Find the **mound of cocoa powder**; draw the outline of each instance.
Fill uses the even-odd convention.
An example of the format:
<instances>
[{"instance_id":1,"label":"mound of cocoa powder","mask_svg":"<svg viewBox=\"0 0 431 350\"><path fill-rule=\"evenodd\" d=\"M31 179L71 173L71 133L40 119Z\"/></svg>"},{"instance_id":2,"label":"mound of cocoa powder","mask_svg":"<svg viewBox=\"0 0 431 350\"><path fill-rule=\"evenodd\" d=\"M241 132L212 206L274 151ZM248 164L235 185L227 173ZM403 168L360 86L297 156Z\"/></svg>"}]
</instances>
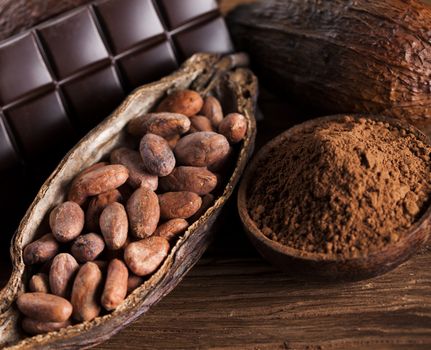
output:
<instances>
[{"instance_id":1,"label":"mound of cocoa powder","mask_svg":"<svg viewBox=\"0 0 431 350\"><path fill-rule=\"evenodd\" d=\"M254 221L267 237L283 244L303 251L348 257L363 255L399 240L406 231L421 215L427 206L431 190L430 148L411 132L383 122L362 118L358 120L347 116L343 121L329 121L293 136L272 149L256 170L255 181L248 194L248 209Z\"/></svg>"}]
</instances>

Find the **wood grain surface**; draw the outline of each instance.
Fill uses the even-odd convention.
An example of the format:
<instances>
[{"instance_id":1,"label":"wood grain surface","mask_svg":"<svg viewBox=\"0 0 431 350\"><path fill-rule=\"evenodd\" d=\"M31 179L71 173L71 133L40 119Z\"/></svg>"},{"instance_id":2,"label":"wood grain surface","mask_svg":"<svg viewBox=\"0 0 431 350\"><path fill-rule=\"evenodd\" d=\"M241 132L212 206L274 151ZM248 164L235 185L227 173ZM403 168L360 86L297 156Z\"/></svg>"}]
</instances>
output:
<instances>
[{"instance_id":1,"label":"wood grain surface","mask_svg":"<svg viewBox=\"0 0 431 350\"><path fill-rule=\"evenodd\" d=\"M99 350L178 349L391 349L431 349L431 246L397 269L383 276L365 281L348 284L310 283L299 281L277 271L259 257L246 238L236 214L235 203L231 203L230 215L206 255L176 289L145 315L105 343L95 348ZM258 147L291 125L303 119L307 113L278 100L263 91L259 106L266 118L258 124ZM224 0L221 5L224 10L239 2L248 0ZM7 280L7 266L2 264L0 279Z\"/></svg>"}]
</instances>

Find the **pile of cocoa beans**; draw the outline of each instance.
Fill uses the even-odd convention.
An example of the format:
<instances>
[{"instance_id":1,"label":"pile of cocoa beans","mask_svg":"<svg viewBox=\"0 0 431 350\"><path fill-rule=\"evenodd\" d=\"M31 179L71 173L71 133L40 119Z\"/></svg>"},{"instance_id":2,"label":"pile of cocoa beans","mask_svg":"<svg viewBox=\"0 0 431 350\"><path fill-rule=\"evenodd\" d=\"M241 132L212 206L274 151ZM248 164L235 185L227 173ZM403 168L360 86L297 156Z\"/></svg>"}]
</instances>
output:
<instances>
[{"instance_id":1,"label":"pile of cocoa beans","mask_svg":"<svg viewBox=\"0 0 431 350\"><path fill-rule=\"evenodd\" d=\"M111 152L109 161L97 163L78 174L70 185L67 201L53 208L49 215L50 232L24 247L23 258L26 265L33 265L33 275L28 284L28 291L17 298L17 306L24 316L21 327L29 334L38 334L58 330L77 322L89 321L102 314L114 310L161 265L179 236L215 202L214 192L222 181L222 175L233 155L232 145L241 141L245 137L247 122L243 115L235 113L224 116L220 102L211 95L203 99L196 91L183 90L172 93L161 102L155 111L138 117L130 122L127 127L131 139L136 138L139 144L139 150L122 147Z\"/></svg>"}]
</instances>

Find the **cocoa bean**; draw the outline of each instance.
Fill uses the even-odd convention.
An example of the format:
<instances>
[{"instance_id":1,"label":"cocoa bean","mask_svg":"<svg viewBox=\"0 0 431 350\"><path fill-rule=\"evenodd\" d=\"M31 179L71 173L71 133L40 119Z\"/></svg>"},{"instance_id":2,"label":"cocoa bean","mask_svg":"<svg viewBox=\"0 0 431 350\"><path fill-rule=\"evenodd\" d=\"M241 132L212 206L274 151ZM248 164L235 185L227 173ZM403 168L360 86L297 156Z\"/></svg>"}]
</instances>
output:
<instances>
[{"instance_id":1,"label":"cocoa bean","mask_svg":"<svg viewBox=\"0 0 431 350\"><path fill-rule=\"evenodd\" d=\"M27 317L23 319L21 324L24 331L31 335L36 335L61 330L59 329L65 328L71 325L71 322L68 320L61 322L53 322L39 321Z\"/></svg>"},{"instance_id":2,"label":"cocoa bean","mask_svg":"<svg viewBox=\"0 0 431 350\"><path fill-rule=\"evenodd\" d=\"M145 276L154 272L161 264L168 254L170 246L168 242L165 238L153 236L136 242L130 243L125 251L124 258L125 261L130 270L137 276Z\"/></svg>"},{"instance_id":3,"label":"cocoa bean","mask_svg":"<svg viewBox=\"0 0 431 350\"><path fill-rule=\"evenodd\" d=\"M196 213L199 209L202 203L202 199L196 193L183 191L181 192L169 192L162 194L158 196L159 200L160 210L160 216L163 220L167 220L179 218L186 219L190 217Z\"/></svg>"},{"instance_id":4,"label":"cocoa bean","mask_svg":"<svg viewBox=\"0 0 431 350\"><path fill-rule=\"evenodd\" d=\"M128 219L125 208L122 204L116 202L109 205L105 208L100 216L100 226L107 248L113 250L117 250L121 248L125 243L127 238L128 230Z\"/></svg>"},{"instance_id":5,"label":"cocoa bean","mask_svg":"<svg viewBox=\"0 0 431 350\"><path fill-rule=\"evenodd\" d=\"M62 297L67 298L69 297L74 278L79 268L79 266L77 262L73 256L67 253L61 253L54 258L50 269L49 278L49 283L52 294Z\"/></svg>"},{"instance_id":6,"label":"cocoa bean","mask_svg":"<svg viewBox=\"0 0 431 350\"><path fill-rule=\"evenodd\" d=\"M210 119L204 116L196 115L198 116L191 117L190 120L191 123L190 130L191 133L198 132L202 131L213 132L215 131Z\"/></svg>"},{"instance_id":7,"label":"cocoa bean","mask_svg":"<svg viewBox=\"0 0 431 350\"><path fill-rule=\"evenodd\" d=\"M172 113L156 113L151 116L145 123L145 127L146 133L154 134L160 136L164 138L168 138L172 137L176 135L181 135L189 131L191 123L189 118L185 115Z\"/></svg>"},{"instance_id":8,"label":"cocoa bean","mask_svg":"<svg viewBox=\"0 0 431 350\"><path fill-rule=\"evenodd\" d=\"M99 221L100 215L105 208L110 204L117 202L122 202L123 196L119 190L115 189L110 191L102 193L95 197L90 200L85 216L86 220L86 228L88 232L100 232Z\"/></svg>"},{"instance_id":9,"label":"cocoa bean","mask_svg":"<svg viewBox=\"0 0 431 350\"><path fill-rule=\"evenodd\" d=\"M196 92L191 90L183 90L179 91L176 91L167 96L159 105L156 112L164 112L177 113L182 114L188 117L196 115L201 109L203 105L203 100L200 95Z\"/></svg>"},{"instance_id":10,"label":"cocoa bean","mask_svg":"<svg viewBox=\"0 0 431 350\"><path fill-rule=\"evenodd\" d=\"M95 263L87 262L79 270L74 282L72 291L71 302L73 306L73 316L76 321L90 321L99 315L101 308L99 304L100 292L102 281L102 274L99 268Z\"/></svg>"},{"instance_id":11,"label":"cocoa bean","mask_svg":"<svg viewBox=\"0 0 431 350\"><path fill-rule=\"evenodd\" d=\"M93 233L89 233L81 236L76 239L73 244L71 248L71 253L76 259L78 261L82 263L95 260L105 248L105 244L103 238L97 234Z\"/></svg>"},{"instance_id":12,"label":"cocoa bean","mask_svg":"<svg viewBox=\"0 0 431 350\"><path fill-rule=\"evenodd\" d=\"M57 254L59 250L59 244L52 234L45 234L44 236L26 246L23 252L23 259L25 264L29 265L47 262Z\"/></svg>"},{"instance_id":13,"label":"cocoa bean","mask_svg":"<svg viewBox=\"0 0 431 350\"><path fill-rule=\"evenodd\" d=\"M174 169L176 161L175 162L175 157L167 141L161 137L153 134L146 134L142 139L140 143L140 152L142 159L143 169L147 172L154 175L160 176L164 176L168 175Z\"/></svg>"},{"instance_id":14,"label":"cocoa bean","mask_svg":"<svg viewBox=\"0 0 431 350\"><path fill-rule=\"evenodd\" d=\"M118 259L114 259L109 263L105 285L101 299L101 303L104 308L109 311L116 309L124 300L127 294L128 278L128 270L126 266L122 261Z\"/></svg>"},{"instance_id":15,"label":"cocoa bean","mask_svg":"<svg viewBox=\"0 0 431 350\"><path fill-rule=\"evenodd\" d=\"M146 238L153 234L159 221L160 215L160 209L157 195L152 191L145 188L139 188L132 194L127 203L127 213L128 215L131 233L137 238Z\"/></svg>"},{"instance_id":16,"label":"cocoa bean","mask_svg":"<svg viewBox=\"0 0 431 350\"><path fill-rule=\"evenodd\" d=\"M89 196L94 196L118 188L128 180L128 169L122 165L114 164L116 165L109 165L101 167L84 174L76 181L74 181L69 191L68 199L82 205Z\"/></svg>"},{"instance_id":17,"label":"cocoa bean","mask_svg":"<svg viewBox=\"0 0 431 350\"><path fill-rule=\"evenodd\" d=\"M143 284L144 280L144 278L140 276L137 276L133 274L129 274L127 284L127 294L129 294L133 292L136 289Z\"/></svg>"},{"instance_id":18,"label":"cocoa bean","mask_svg":"<svg viewBox=\"0 0 431 350\"><path fill-rule=\"evenodd\" d=\"M174 150L176 158L179 164L200 167L206 167L224 158L229 151L229 144L226 138L222 135L212 132L196 132L181 138L178 142Z\"/></svg>"},{"instance_id":19,"label":"cocoa bean","mask_svg":"<svg viewBox=\"0 0 431 350\"><path fill-rule=\"evenodd\" d=\"M217 187L217 177L211 172L205 168L199 167L180 166L174 169L168 176L160 178L160 187L162 191L169 192L188 191L203 195L210 193Z\"/></svg>"},{"instance_id":20,"label":"cocoa bean","mask_svg":"<svg viewBox=\"0 0 431 350\"><path fill-rule=\"evenodd\" d=\"M223 113L221 105L217 98L216 98L212 96L208 96L204 99L204 103L200 112L200 114L201 114L209 119L214 127L218 127L223 118Z\"/></svg>"},{"instance_id":21,"label":"cocoa bean","mask_svg":"<svg viewBox=\"0 0 431 350\"><path fill-rule=\"evenodd\" d=\"M18 297L16 302L19 310L28 317L36 320L48 322L63 322L69 319L72 313L72 305L66 299L51 294L34 292L36 293L26 293L22 294Z\"/></svg>"},{"instance_id":22,"label":"cocoa bean","mask_svg":"<svg viewBox=\"0 0 431 350\"><path fill-rule=\"evenodd\" d=\"M48 293L50 292L49 287L49 279L47 274L43 273L39 273L37 274L32 276L29 282L29 291L32 292Z\"/></svg>"},{"instance_id":23,"label":"cocoa bean","mask_svg":"<svg viewBox=\"0 0 431 350\"><path fill-rule=\"evenodd\" d=\"M247 122L246 118L242 115L238 113L233 113L227 115L221 122L219 125L219 132L226 137L228 141L232 144L237 143L244 139L247 129Z\"/></svg>"},{"instance_id":24,"label":"cocoa bean","mask_svg":"<svg viewBox=\"0 0 431 350\"><path fill-rule=\"evenodd\" d=\"M49 222L52 232L53 236L60 242L67 242L72 240L76 238L81 232L84 226L85 219L85 215L83 211L80 206L76 203L71 201L67 201L59 205L52 210L49 217Z\"/></svg>"},{"instance_id":25,"label":"cocoa bean","mask_svg":"<svg viewBox=\"0 0 431 350\"><path fill-rule=\"evenodd\" d=\"M189 225L187 221L183 219L172 219L162 224L158 227L154 233L154 236L159 236L164 238L169 241L173 241L172 240L186 231Z\"/></svg>"}]
</instances>

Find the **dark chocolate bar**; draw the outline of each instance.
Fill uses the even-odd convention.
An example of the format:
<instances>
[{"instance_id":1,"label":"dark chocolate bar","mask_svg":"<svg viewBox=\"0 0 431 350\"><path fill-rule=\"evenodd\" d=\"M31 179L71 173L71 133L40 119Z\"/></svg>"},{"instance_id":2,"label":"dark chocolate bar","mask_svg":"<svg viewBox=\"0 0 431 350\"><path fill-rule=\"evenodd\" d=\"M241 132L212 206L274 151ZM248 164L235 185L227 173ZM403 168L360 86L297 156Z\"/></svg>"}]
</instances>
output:
<instances>
[{"instance_id":1,"label":"dark chocolate bar","mask_svg":"<svg viewBox=\"0 0 431 350\"><path fill-rule=\"evenodd\" d=\"M215 0L109 0L93 2L38 25L26 32L0 42L0 190L3 194L0 209L11 224L4 226L10 233L43 180L66 151L83 135L114 110L128 93L138 86L160 78L176 69L182 61L197 52L212 52L227 53L233 50L227 29Z\"/></svg>"}]
</instances>

